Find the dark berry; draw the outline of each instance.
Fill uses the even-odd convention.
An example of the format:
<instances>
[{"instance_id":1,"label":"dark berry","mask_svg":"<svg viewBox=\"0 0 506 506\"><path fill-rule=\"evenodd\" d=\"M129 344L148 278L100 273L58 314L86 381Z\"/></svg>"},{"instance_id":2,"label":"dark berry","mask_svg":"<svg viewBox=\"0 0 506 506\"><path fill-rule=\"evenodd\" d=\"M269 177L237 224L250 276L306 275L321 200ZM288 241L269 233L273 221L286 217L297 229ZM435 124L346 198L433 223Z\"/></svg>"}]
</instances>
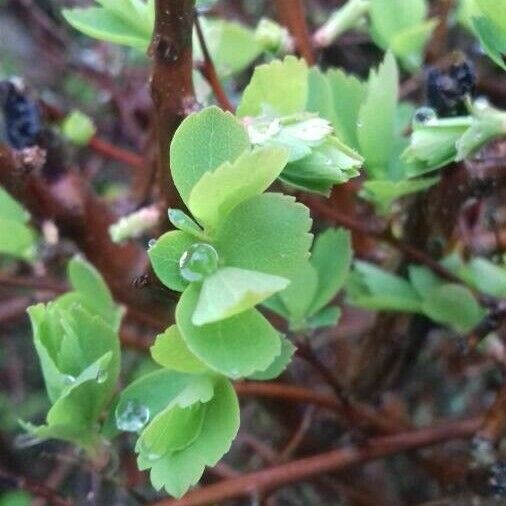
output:
<instances>
[{"instance_id":1,"label":"dark berry","mask_svg":"<svg viewBox=\"0 0 506 506\"><path fill-rule=\"evenodd\" d=\"M3 110L7 140L12 147L16 149L21 149L35 145L37 142L37 138L41 131L41 119L39 110L37 104L32 100L26 96L20 88L10 81L2 82Z\"/></svg>"}]
</instances>

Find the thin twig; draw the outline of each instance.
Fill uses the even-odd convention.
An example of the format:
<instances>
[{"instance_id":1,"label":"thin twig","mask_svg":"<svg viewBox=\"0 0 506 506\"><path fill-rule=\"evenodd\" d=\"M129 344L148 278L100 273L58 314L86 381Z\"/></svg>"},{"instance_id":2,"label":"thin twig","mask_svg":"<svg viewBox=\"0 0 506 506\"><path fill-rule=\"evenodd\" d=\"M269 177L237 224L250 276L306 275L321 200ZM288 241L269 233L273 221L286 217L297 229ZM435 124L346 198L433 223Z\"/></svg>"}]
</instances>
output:
<instances>
[{"instance_id":1,"label":"thin twig","mask_svg":"<svg viewBox=\"0 0 506 506\"><path fill-rule=\"evenodd\" d=\"M201 65L199 65L199 69L213 91L218 103L222 109L232 112L236 111L225 92L221 83L207 45L203 32L198 13L195 13L195 26L197 35L204 59Z\"/></svg>"},{"instance_id":2,"label":"thin twig","mask_svg":"<svg viewBox=\"0 0 506 506\"><path fill-rule=\"evenodd\" d=\"M202 488L191 492L181 499L177 500L168 499L156 502L152 506L202 506L216 503L220 504L225 500L249 496L254 493L259 494L275 490L292 483L298 483L332 471L341 471L363 463L370 462L390 455L435 445L458 439L466 439L472 437L481 423L480 417L466 420L447 422L439 425L417 430L405 432L392 436L374 438L369 440L366 446L351 446L273 467Z\"/></svg>"},{"instance_id":3,"label":"thin twig","mask_svg":"<svg viewBox=\"0 0 506 506\"><path fill-rule=\"evenodd\" d=\"M115 145L99 137L95 136L90 139L88 146L96 152L110 159L115 160L138 170L144 170L147 165L143 157L137 154Z\"/></svg>"}]
</instances>

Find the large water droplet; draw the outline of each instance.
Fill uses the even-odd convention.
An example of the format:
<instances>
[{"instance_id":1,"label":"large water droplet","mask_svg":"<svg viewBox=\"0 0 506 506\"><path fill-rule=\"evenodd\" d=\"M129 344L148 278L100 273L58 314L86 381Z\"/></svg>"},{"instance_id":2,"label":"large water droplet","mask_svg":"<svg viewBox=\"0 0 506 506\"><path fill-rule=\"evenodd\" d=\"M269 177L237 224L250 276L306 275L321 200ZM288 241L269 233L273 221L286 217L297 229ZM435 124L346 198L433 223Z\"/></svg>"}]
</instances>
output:
<instances>
[{"instance_id":1,"label":"large water droplet","mask_svg":"<svg viewBox=\"0 0 506 506\"><path fill-rule=\"evenodd\" d=\"M116 424L119 430L129 432L138 432L147 424L150 418L150 411L148 407L135 400L130 400L123 406L120 405L120 411L117 410L116 415Z\"/></svg>"},{"instance_id":2,"label":"large water droplet","mask_svg":"<svg viewBox=\"0 0 506 506\"><path fill-rule=\"evenodd\" d=\"M156 239L150 239L148 243L148 248L153 248L156 244Z\"/></svg>"},{"instance_id":3,"label":"large water droplet","mask_svg":"<svg viewBox=\"0 0 506 506\"><path fill-rule=\"evenodd\" d=\"M209 244L201 243L195 243L187 250L182 255L179 262L180 272L183 278L191 282L201 281L207 276L217 271L219 258L217 252L214 247Z\"/></svg>"},{"instance_id":4,"label":"large water droplet","mask_svg":"<svg viewBox=\"0 0 506 506\"><path fill-rule=\"evenodd\" d=\"M474 107L478 110L482 111L487 109L490 107L490 103L486 97L481 96L481 97L476 98L474 102Z\"/></svg>"},{"instance_id":5,"label":"large water droplet","mask_svg":"<svg viewBox=\"0 0 506 506\"><path fill-rule=\"evenodd\" d=\"M414 124L425 124L428 122L437 118L437 115L435 110L431 108L427 107L421 107L415 112L413 120Z\"/></svg>"},{"instance_id":6,"label":"large water droplet","mask_svg":"<svg viewBox=\"0 0 506 506\"><path fill-rule=\"evenodd\" d=\"M76 378L74 376L70 375L64 375L63 377L63 381L64 385L69 386L75 383L76 382Z\"/></svg>"}]
</instances>

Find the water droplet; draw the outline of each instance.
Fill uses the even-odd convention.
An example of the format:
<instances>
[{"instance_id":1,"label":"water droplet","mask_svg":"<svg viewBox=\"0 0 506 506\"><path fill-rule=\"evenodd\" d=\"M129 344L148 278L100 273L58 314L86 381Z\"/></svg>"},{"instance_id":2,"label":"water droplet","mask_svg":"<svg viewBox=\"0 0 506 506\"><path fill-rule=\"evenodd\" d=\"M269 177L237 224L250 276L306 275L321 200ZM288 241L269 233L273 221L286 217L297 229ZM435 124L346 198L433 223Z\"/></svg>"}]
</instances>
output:
<instances>
[{"instance_id":1,"label":"water droplet","mask_svg":"<svg viewBox=\"0 0 506 506\"><path fill-rule=\"evenodd\" d=\"M130 432L138 432L147 424L150 418L150 411L148 407L135 400L130 400L123 406L120 404L119 408L123 408L116 412L116 425L119 430Z\"/></svg>"},{"instance_id":2,"label":"water droplet","mask_svg":"<svg viewBox=\"0 0 506 506\"><path fill-rule=\"evenodd\" d=\"M96 381L100 384L104 383L107 379L108 378L108 374L106 370L104 369L100 369L97 374Z\"/></svg>"},{"instance_id":3,"label":"water droplet","mask_svg":"<svg viewBox=\"0 0 506 506\"><path fill-rule=\"evenodd\" d=\"M151 462L157 461L164 456L154 452L153 452L145 442L144 439L141 439L140 444L140 451L145 459Z\"/></svg>"},{"instance_id":4,"label":"water droplet","mask_svg":"<svg viewBox=\"0 0 506 506\"><path fill-rule=\"evenodd\" d=\"M74 376L70 375L64 375L63 377L63 381L64 385L69 386L75 383L76 382L76 378Z\"/></svg>"},{"instance_id":5,"label":"water droplet","mask_svg":"<svg viewBox=\"0 0 506 506\"><path fill-rule=\"evenodd\" d=\"M43 440L30 433L26 433L24 434L20 434L15 437L14 442L14 446L18 449L22 449L34 446L43 442Z\"/></svg>"},{"instance_id":6,"label":"water droplet","mask_svg":"<svg viewBox=\"0 0 506 506\"><path fill-rule=\"evenodd\" d=\"M362 121L358 121L357 124L357 128L361 128L363 127L363 123Z\"/></svg>"},{"instance_id":7,"label":"water droplet","mask_svg":"<svg viewBox=\"0 0 506 506\"><path fill-rule=\"evenodd\" d=\"M217 271L219 258L217 252L214 247L209 244L201 243L195 243L187 250L182 255L179 262L180 272L183 278L191 282L201 281L207 276Z\"/></svg>"},{"instance_id":8,"label":"water droplet","mask_svg":"<svg viewBox=\"0 0 506 506\"><path fill-rule=\"evenodd\" d=\"M155 240L157 239L150 239L148 243L148 248L150 248L150 249L154 247L155 246L157 241Z\"/></svg>"},{"instance_id":9,"label":"water droplet","mask_svg":"<svg viewBox=\"0 0 506 506\"><path fill-rule=\"evenodd\" d=\"M436 119L437 115L434 109L427 107L421 107L415 112L413 120L414 124L425 124L432 120Z\"/></svg>"}]
</instances>

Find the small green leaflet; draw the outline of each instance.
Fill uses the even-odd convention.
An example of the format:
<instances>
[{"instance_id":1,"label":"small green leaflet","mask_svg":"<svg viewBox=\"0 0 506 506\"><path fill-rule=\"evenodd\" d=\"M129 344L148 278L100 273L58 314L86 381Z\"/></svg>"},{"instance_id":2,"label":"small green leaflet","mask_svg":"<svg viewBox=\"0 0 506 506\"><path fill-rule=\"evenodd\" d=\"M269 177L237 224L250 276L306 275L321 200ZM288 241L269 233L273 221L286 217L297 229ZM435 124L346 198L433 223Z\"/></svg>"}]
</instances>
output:
<instances>
[{"instance_id":1,"label":"small green leaflet","mask_svg":"<svg viewBox=\"0 0 506 506\"><path fill-rule=\"evenodd\" d=\"M130 46L143 51L147 49L151 38L152 28L154 24L154 9L152 1L145 3L140 0L97 0L101 7L66 9L62 11L64 17L74 28L91 37L110 42Z\"/></svg>"},{"instance_id":2,"label":"small green leaflet","mask_svg":"<svg viewBox=\"0 0 506 506\"><path fill-rule=\"evenodd\" d=\"M422 310L428 317L437 322L448 325L460 332L468 332L479 323L486 313L480 306L468 288L455 284L445 284L431 290L424 301L422 306Z\"/></svg>"},{"instance_id":3,"label":"small green leaflet","mask_svg":"<svg viewBox=\"0 0 506 506\"><path fill-rule=\"evenodd\" d=\"M150 469L150 476L153 486L158 490L163 488L172 496L179 498L192 486L196 484L201 477L206 466L214 466L229 449L239 427L239 404L235 393L230 383L222 377L216 381L213 398L193 413L199 419L185 425L172 423L171 430L177 432L183 431L188 436L188 425L194 429L191 435L195 438L182 450L169 452L157 459L155 455L143 451L140 444L137 449L139 451L138 464L140 469ZM162 423L154 435L163 441L164 428ZM200 429L196 422L201 423Z\"/></svg>"},{"instance_id":4,"label":"small green leaflet","mask_svg":"<svg viewBox=\"0 0 506 506\"><path fill-rule=\"evenodd\" d=\"M248 377L249 380L262 381L268 381L279 377L289 364L296 350L295 346L287 339L281 336L281 352L280 354L265 371L258 372L254 373Z\"/></svg>"},{"instance_id":5,"label":"small green leaflet","mask_svg":"<svg viewBox=\"0 0 506 506\"><path fill-rule=\"evenodd\" d=\"M197 242L197 239L188 233L180 231L171 231L162 235L148 251L149 257L154 270L160 281L170 289L181 292L185 289L188 283L181 275L179 263L184 252L193 244Z\"/></svg>"},{"instance_id":6,"label":"small green leaflet","mask_svg":"<svg viewBox=\"0 0 506 506\"><path fill-rule=\"evenodd\" d=\"M207 372L209 370L196 356L191 353L183 339L176 325L172 325L163 333L157 336L155 343L151 348L151 353L153 360L163 367L180 372L194 374L199 374Z\"/></svg>"},{"instance_id":7,"label":"small green leaflet","mask_svg":"<svg viewBox=\"0 0 506 506\"><path fill-rule=\"evenodd\" d=\"M182 123L177 130L170 147L171 173L177 188L184 202L188 204L192 189L206 172L215 170L226 162L232 163L246 150L251 146L246 130L232 114L224 112L217 107L213 106L188 116Z\"/></svg>"},{"instance_id":8,"label":"small green leaflet","mask_svg":"<svg viewBox=\"0 0 506 506\"><path fill-rule=\"evenodd\" d=\"M472 18L472 24L479 38L483 48L491 59L504 70L506 70L506 9L503 2L495 0L476 0L475 2L481 16Z\"/></svg>"},{"instance_id":9,"label":"small green leaflet","mask_svg":"<svg viewBox=\"0 0 506 506\"><path fill-rule=\"evenodd\" d=\"M237 111L238 117L254 117L263 115L274 116L281 116L293 114L303 111L306 105L308 90L308 69L304 61L288 55L283 61L276 60L268 64L262 65L256 67L252 78L245 90Z\"/></svg>"},{"instance_id":10,"label":"small green leaflet","mask_svg":"<svg viewBox=\"0 0 506 506\"><path fill-rule=\"evenodd\" d=\"M222 320L243 312L257 305L275 293L285 289L289 283L288 279L268 274L231 267L224 267L205 279L199 297L196 309L191 319L194 325L200 326Z\"/></svg>"},{"instance_id":11,"label":"small green leaflet","mask_svg":"<svg viewBox=\"0 0 506 506\"><path fill-rule=\"evenodd\" d=\"M256 309L251 309L221 321L200 326L195 326L192 322L192 318L198 303L199 293L199 287L192 283L184 292L178 304L176 311L176 322L183 338L190 351L209 367L215 371L235 379L247 376L256 371L262 371L269 367L281 351L280 339L278 333Z\"/></svg>"},{"instance_id":12,"label":"small green leaflet","mask_svg":"<svg viewBox=\"0 0 506 506\"><path fill-rule=\"evenodd\" d=\"M0 186L0 255L6 255L25 260L31 260L34 256L36 235L28 224L30 217L29 213Z\"/></svg>"},{"instance_id":13,"label":"small green leaflet","mask_svg":"<svg viewBox=\"0 0 506 506\"><path fill-rule=\"evenodd\" d=\"M226 162L213 172L206 172L191 190L189 201L189 208L194 216L202 223L211 229L215 229L238 204L252 197L263 193L277 178L287 163L287 154L284 149L273 147L268 148L260 148L242 153L233 163ZM209 195L213 196L212 200Z\"/></svg>"},{"instance_id":14,"label":"small green leaflet","mask_svg":"<svg viewBox=\"0 0 506 506\"><path fill-rule=\"evenodd\" d=\"M78 110L74 110L65 118L61 126L61 131L64 137L79 146L86 146L95 134L96 128L91 119L85 114Z\"/></svg>"}]
</instances>

